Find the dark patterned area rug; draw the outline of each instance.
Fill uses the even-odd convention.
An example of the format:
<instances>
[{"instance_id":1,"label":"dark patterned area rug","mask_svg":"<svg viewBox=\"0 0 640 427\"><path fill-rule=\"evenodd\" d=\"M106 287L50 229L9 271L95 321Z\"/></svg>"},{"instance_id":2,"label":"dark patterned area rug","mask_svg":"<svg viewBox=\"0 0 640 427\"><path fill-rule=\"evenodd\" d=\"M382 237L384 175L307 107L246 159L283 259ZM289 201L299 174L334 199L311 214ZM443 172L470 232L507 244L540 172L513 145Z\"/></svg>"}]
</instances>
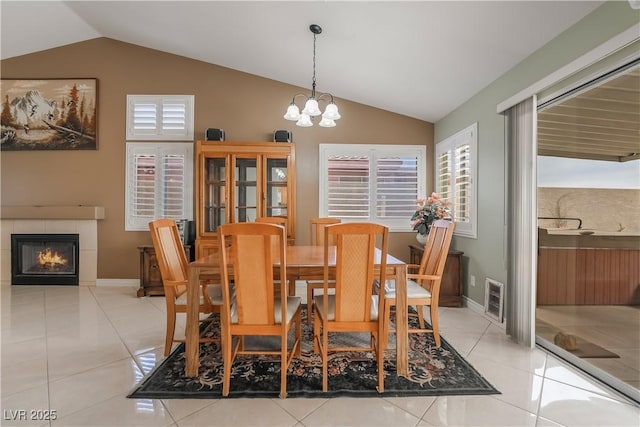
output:
<instances>
[{"instance_id":1,"label":"dark patterned area rug","mask_svg":"<svg viewBox=\"0 0 640 427\"><path fill-rule=\"evenodd\" d=\"M313 330L305 321L306 311L303 309L303 333L302 356L293 360L288 372L287 397L319 397L426 396L496 394L500 393L442 338L441 348L436 348L432 334L410 334L409 366L410 378L398 377L395 367L395 344L390 333L389 349L385 354L385 391L381 395L376 391L377 377L375 358L369 353L330 353L329 368L329 392L322 393L322 368L319 356L313 352L312 344ZM179 346L135 387L127 397L132 398L170 399L201 398L221 398L223 367L219 342L201 344L199 377L193 378L185 377L184 344ZM280 368L279 358L270 356L239 356L233 364L230 397L279 397ZM368 335L358 334L338 334L330 337L330 341L344 343L347 339L352 344L362 345L368 343ZM214 337L219 337L219 325L217 320L202 333ZM261 337L248 344L254 347L272 346L274 342Z\"/></svg>"}]
</instances>

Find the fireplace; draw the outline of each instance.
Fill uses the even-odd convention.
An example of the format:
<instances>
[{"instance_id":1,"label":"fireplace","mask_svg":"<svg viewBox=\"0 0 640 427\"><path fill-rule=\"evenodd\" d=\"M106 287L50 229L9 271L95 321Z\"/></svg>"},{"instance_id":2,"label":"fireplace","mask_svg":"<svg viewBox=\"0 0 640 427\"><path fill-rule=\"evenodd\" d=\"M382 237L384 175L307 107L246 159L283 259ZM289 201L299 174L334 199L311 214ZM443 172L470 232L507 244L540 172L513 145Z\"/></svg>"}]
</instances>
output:
<instances>
[{"instance_id":1,"label":"fireplace","mask_svg":"<svg viewBox=\"0 0 640 427\"><path fill-rule=\"evenodd\" d=\"M79 234L11 234L11 284L16 285L79 285Z\"/></svg>"}]
</instances>

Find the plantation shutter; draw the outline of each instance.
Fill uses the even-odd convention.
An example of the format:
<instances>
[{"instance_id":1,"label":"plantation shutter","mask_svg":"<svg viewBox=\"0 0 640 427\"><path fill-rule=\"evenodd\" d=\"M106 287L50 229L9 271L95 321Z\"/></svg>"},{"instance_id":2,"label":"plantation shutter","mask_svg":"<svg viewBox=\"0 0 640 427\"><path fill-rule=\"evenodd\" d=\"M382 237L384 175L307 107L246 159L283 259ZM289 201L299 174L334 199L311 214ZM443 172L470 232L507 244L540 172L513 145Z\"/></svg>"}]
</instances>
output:
<instances>
[{"instance_id":1,"label":"plantation shutter","mask_svg":"<svg viewBox=\"0 0 640 427\"><path fill-rule=\"evenodd\" d=\"M192 219L192 182L193 170L191 159L193 151L192 145L184 143L165 143L161 144L139 143L127 143L127 183L126 230L147 230L148 222L156 218Z\"/></svg>"},{"instance_id":2,"label":"plantation shutter","mask_svg":"<svg viewBox=\"0 0 640 427\"><path fill-rule=\"evenodd\" d=\"M410 218L415 210L415 203L420 194L424 194L424 183L426 179L426 151L425 147L400 145L320 144L319 197L319 216L340 218L345 222L368 221L375 222L388 226L393 231L410 231Z\"/></svg>"},{"instance_id":3,"label":"plantation shutter","mask_svg":"<svg viewBox=\"0 0 640 427\"><path fill-rule=\"evenodd\" d=\"M455 179L455 200L454 221L457 223L469 223L471 212L471 181L470 158L470 145L466 143L461 145L456 146L454 150L456 178Z\"/></svg>"},{"instance_id":4,"label":"plantation shutter","mask_svg":"<svg viewBox=\"0 0 640 427\"><path fill-rule=\"evenodd\" d=\"M377 157L376 164L376 185L375 189L376 197L376 218L401 219L406 220L408 212L415 210L415 203L418 192L418 158L415 156L384 156Z\"/></svg>"},{"instance_id":5,"label":"plantation shutter","mask_svg":"<svg viewBox=\"0 0 640 427\"><path fill-rule=\"evenodd\" d=\"M164 173L162 177L163 179L163 196L160 201L160 208L163 217L167 218L182 219L184 210L185 172L185 160L184 155L169 154L162 156L162 160Z\"/></svg>"},{"instance_id":6,"label":"plantation shutter","mask_svg":"<svg viewBox=\"0 0 640 427\"><path fill-rule=\"evenodd\" d=\"M456 223L455 234L470 237L476 237L476 224L477 200L475 180L476 175L477 141L477 124L474 124L441 142L436 145L436 182L435 189L441 197L453 202L451 207L453 219Z\"/></svg>"},{"instance_id":7,"label":"plantation shutter","mask_svg":"<svg viewBox=\"0 0 640 427\"><path fill-rule=\"evenodd\" d=\"M155 208L156 170L156 154L134 154L134 166L135 170L134 177L134 192L132 200L133 211L132 214L137 220L147 219L149 221L154 218Z\"/></svg>"},{"instance_id":8,"label":"plantation shutter","mask_svg":"<svg viewBox=\"0 0 640 427\"><path fill-rule=\"evenodd\" d=\"M369 215L369 208L370 160L368 156L331 155L328 159L327 212L329 217L336 217L348 219L367 219Z\"/></svg>"},{"instance_id":9,"label":"plantation shutter","mask_svg":"<svg viewBox=\"0 0 640 427\"><path fill-rule=\"evenodd\" d=\"M194 136L193 125L193 109L194 99L193 95L127 95L127 140L193 140Z\"/></svg>"}]
</instances>

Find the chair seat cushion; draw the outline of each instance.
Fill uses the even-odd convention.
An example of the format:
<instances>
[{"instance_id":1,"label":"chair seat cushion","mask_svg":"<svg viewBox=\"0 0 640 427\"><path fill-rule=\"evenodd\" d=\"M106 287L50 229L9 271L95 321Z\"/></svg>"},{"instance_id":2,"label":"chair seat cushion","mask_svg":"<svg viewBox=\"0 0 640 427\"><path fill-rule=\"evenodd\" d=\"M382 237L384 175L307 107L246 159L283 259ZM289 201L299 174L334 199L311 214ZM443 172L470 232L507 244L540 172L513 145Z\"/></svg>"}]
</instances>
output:
<instances>
[{"instance_id":1,"label":"chair seat cushion","mask_svg":"<svg viewBox=\"0 0 640 427\"><path fill-rule=\"evenodd\" d=\"M287 307L287 316L286 323L289 323L301 305L302 298L297 296L288 296L286 301ZM282 319L281 298L275 298L274 303L274 319L276 324L281 324ZM234 302L231 309L231 323L238 323L237 306Z\"/></svg>"},{"instance_id":2,"label":"chair seat cushion","mask_svg":"<svg viewBox=\"0 0 640 427\"><path fill-rule=\"evenodd\" d=\"M328 320L331 321L335 320L335 295L331 294L328 297ZM378 319L378 298L376 294L371 297L371 312L370 314L372 322ZM323 312L324 304L324 298L321 294L313 298L314 303L321 313Z\"/></svg>"},{"instance_id":3,"label":"chair seat cushion","mask_svg":"<svg viewBox=\"0 0 640 427\"><path fill-rule=\"evenodd\" d=\"M416 281L412 280L407 280L407 298L426 299L431 297L431 292L419 285ZM385 283L385 298L395 299L396 297L395 280L386 280Z\"/></svg>"}]
</instances>

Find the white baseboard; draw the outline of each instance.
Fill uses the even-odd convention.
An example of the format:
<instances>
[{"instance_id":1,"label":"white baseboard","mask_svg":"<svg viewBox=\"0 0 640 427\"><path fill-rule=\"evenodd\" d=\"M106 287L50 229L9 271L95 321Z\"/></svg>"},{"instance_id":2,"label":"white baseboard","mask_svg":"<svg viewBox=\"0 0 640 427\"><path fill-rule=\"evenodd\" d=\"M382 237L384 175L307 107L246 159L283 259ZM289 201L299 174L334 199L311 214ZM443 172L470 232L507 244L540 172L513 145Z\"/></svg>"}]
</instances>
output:
<instances>
[{"instance_id":1,"label":"white baseboard","mask_svg":"<svg viewBox=\"0 0 640 427\"><path fill-rule=\"evenodd\" d=\"M490 321L494 324L502 329L506 330L506 326L505 322L499 322L495 319L487 315L486 315L485 311L484 306L469 298L465 296L462 296L463 300L463 306L467 307L474 312L481 315L485 318Z\"/></svg>"},{"instance_id":2,"label":"white baseboard","mask_svg":"<svg viewBox=\"0 0 640 427\"><path fill-rule=\"evenodd\" d=\"M96 286L113 287L134 287L138 288L140 285L140 279L96 279Z\"/></svg>"}]
</instances>

